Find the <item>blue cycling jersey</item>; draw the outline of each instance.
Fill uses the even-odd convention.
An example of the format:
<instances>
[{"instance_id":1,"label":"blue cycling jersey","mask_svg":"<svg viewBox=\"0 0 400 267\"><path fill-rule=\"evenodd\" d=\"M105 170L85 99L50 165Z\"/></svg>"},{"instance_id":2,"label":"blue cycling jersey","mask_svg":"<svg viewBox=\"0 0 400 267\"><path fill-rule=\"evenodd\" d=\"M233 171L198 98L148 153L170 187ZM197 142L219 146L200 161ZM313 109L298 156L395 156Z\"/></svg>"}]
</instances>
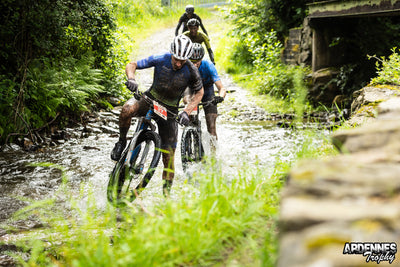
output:
<instances>
[{"instance_id":1,"label":"blue cycling jersey","mask_svg":"<svg viewBox=\"0 0 400 267\"><path fill-rule=\"evenodd\" d=\"M203 101L207 101L212 99L215 95L213 86L215 82L220 80L220 78L214 65L211 61L207 60L202 60L201 64L199 68L200 73L202 80L202 81L204 88L204 94L202 100Z\"/></svg>"},{"instance_id":2,"label":"blue cycling jersey","mask_svg":"<svg viewBox=\"0 0 400 267\"><path fill-rule=\"evenodd\" d=\"M153 84L147 92L155 99L169 106L173 107L177 107L184 91L188 86L192 94L202 89L202 82L200 78L200 74L197 68L188 59L181 69L174 71L171 60L171 53L163 53L165 54L153 55L144 59L137 61L137 69L142 69L154 67L154 71Z\"/></svg>"}]
</instances>

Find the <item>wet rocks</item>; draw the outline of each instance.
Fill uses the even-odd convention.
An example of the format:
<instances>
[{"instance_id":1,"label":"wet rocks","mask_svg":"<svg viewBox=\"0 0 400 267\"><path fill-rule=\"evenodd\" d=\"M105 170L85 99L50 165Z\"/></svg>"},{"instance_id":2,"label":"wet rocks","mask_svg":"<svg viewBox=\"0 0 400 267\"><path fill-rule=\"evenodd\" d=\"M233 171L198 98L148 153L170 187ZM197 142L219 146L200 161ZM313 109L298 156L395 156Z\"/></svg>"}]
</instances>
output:
<instances>
[{"instance_id":1,"label":"wet rocks","mask_svg":"<svg viewBox=\"0 0 400 267\"><path fill-rule=\"evenodd\" d=\"M14 198L8 197L1 197L0 200L0 222L4 221L4 220L9 218L14 212L27 205L27 203L23 201Z\"/></svg>"},{"instance_id":2,"label":"wet rocks","mask_svg":"<svg viewBox=\"0 0 400 267\"><path fill-rule=\"evenodd\" d=\"M49 146L55 146L64 144L68 141L73 139L86 138L92 135L108 134L114 136L119 134L118 125L118 118L121 107L117 107L111 111L105 111L95 112L82 116L82 122L77 124L72 127L68 127L63 129L59 129L55 127L52 127L49 132L39 133L33 133L32 138L29 136L23 137L18 139L15 144L9 144L5 145L0 149L3 151L10 151L8 150L17 151L21 149L28 151L40 151Z\"/></svg>"},{"instance_id":3,"label":"wet rocks","mask_svg":"<svg viewBox=\"0 0 400 267\"><path fill-rule=\"evenodd\" d=\"M321 103L325 105L331 105L331 104L335 97L341 93L336 83L329 82L333 79L339 74L338 70L334 68L324 68L313 73L312 82L313 86L309 93L310 98L317 103Z\"/></svg>"},{"instance_id":4,"label":"wet rocks","mask_svg":"<svg viewBox=\"0 0 400 267\"><path fill-rule=\"evenodd\" d=\"M378 112L377 108L380 103L388 102L385 105L395 106L390 104L393 100L391 100L400 94L400 87L395 86L379 87L374 87L368 86L354 92L353 96L354 100L351 106L353 113L350 119L345 124L352 126L357 126L374 121L377 116ZM390 99L391 101L387 102Z\"/></svg>"}]
</instances>

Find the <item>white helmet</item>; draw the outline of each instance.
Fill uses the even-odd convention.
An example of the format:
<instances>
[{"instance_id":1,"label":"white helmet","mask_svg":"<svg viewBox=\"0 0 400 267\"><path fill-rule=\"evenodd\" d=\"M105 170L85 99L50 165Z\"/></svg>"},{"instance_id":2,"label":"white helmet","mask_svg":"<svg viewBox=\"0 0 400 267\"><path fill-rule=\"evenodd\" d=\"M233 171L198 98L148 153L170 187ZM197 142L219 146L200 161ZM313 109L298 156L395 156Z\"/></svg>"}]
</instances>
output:
<instances>
[{"instance_id":1,"label":"white helmet","mask_svg":"<svg viewBox=\"0 0 400 267\"><path fill-rule=\"evenodd\" d=\"M186 13L191 14L195 13L194 12L194 6L192 5L187 5L185 9Z\"/></svg>"},{"instance_id":2,"label":"white helmet","mask_svg":"<svg viewBox=\"0 0 400 267\"><path fill-rule=\"evenodd\" d=\"M193 44L190 38L185 35L179 35L174 38L172 43L171 44L171 52L173 56L177 59L182 60L186 60L191 56Z\"/></svg>"},{"instance_id":3,"label":"white helmet","mask_svg":"<svg viewBox=\"0 0 400 267\"><path fill-rule=\"evenodd\" d=\"M193 43L193 51L191 56L190 59L195 61L200 60L204 57L205 53L203 46L199 43Z\"/></svg>"}]
</instances>

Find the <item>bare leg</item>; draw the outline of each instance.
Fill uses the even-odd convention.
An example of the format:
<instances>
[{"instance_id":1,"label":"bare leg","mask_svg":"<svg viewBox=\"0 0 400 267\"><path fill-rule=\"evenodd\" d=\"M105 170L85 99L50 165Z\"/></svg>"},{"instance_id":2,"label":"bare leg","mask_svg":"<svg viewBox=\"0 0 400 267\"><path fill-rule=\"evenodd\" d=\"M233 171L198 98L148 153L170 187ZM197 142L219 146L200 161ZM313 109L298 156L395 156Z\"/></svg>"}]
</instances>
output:
<instances>
[{"instance_id":1,"label":"bare leg","mask_svg":"<svg viewBox=\"0 0 400 267\"><path fill-rule=\"evenodd\" d=\"M162 153L162 157L164 168L162 176L163 182L163 194L167 196L169 195L172 185L174 177L174 160L175 148L170 148L169 147L168 152Z\"/></svg>"},{"instance_id":2,"label":"bare leg","mask_svg":"<svg viewBox=\"0 0 400 267\"><path fill-rule=\"evenodd\" d=\"M131 120L133 116L134 116L138 113L139 107L139 103L134 99L129 99L124 105L121 111L119 118L119 125L120 135L119 140L126 140L126 136L131 124Z\"/></svg>"},{"instance_id":3,"label":"bare leg","mask_svg":"<svg viewBox=\"0 0 400 267\"><path fill-rule=\"evenodd\" d=\"M210 113L205 115L207 127L207 129L211 136L211 143L210 141L211 151L214 152L215 152L216 148L217 132L216 134L216 119L218 115L214 113Z\"/></svg>"}]
</instances>

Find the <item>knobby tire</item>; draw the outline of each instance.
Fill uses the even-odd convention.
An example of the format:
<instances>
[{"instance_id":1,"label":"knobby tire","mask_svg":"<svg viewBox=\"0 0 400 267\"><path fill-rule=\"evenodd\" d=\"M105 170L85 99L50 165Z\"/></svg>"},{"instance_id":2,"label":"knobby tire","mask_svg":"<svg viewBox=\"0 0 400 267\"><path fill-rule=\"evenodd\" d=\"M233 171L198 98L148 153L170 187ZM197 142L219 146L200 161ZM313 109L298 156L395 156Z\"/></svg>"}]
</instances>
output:
<instances>
[{"instance_id":1,"label":"knobby tire","mask_svg":"<svg viewBox=\"0 0 400 267\"><path fill-rule=\"evenodd\" d=\"M148 130L139 134L134 148L131 152L127 148L123 153L111 173L107 189L107 196L109 201L113 203L120 204L124 203L124 201L133 201L140 192L146 187L153 175L160 159L161 155L161 141L160 137L156 132ZM129 169L128 160L132 161ZM144 166L139 167L139 163L144 163ZM143 151L148 150L147 156ZM131 158L127 160L127 156Z\"/></svg>"},{"instance_id":2,"label":"knobby tire","mask_svg":"<svg viewBox=\"0 0 400 267\"><path fill-rule=\"evenodd\" d=\"M183 132L181 140L181 157L183 170L186 171L190 164L194 162L200 162L202 159L204 154L204 150L202 144L201 145L200 135L198 131L195 127L186 127Z\"/></svg>"}]
</instances>

